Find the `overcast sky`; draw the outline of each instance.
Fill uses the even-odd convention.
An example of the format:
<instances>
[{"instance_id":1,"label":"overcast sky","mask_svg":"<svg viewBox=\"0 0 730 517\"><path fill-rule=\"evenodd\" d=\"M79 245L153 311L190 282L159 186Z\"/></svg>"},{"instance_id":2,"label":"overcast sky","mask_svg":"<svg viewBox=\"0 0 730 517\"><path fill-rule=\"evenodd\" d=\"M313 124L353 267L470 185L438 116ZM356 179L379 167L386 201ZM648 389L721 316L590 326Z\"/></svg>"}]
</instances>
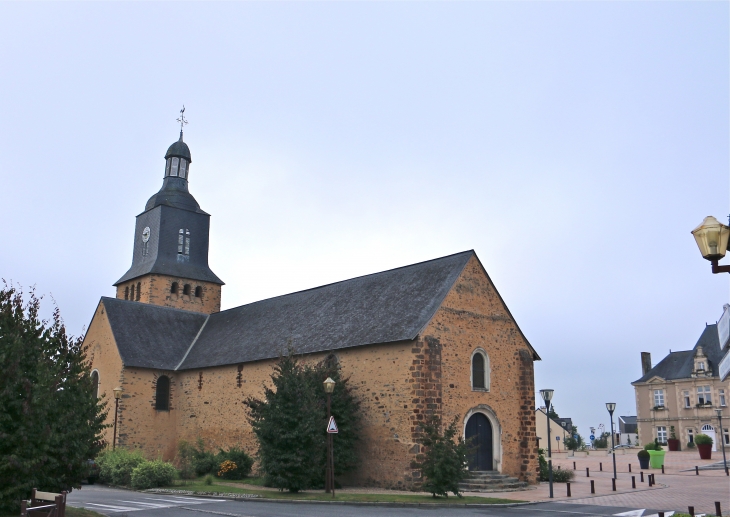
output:
<instances>
[{"instance_id":1,"label":"overcast sky","mask_svg":"<svg viewBox=\"0 0 730 517\"><path fill-rule=\"evenodd\" d=\"M543 359L536 364L536 388L553 387L558 414L573 417L582 432L609 420L603 403L615 400L618 415L635 415L633 381L640 376L640 351L650 351L655 364L670 350L692 349L707 322L715 323L728 299L728 276L712 275L689 232L710 213L726 222L729 190L729 11L727 2L585 2L57 3L0 3L0 199L4 216L0 228L0 276L54 297L71 333L81 334L101 296L114 296L113 284L131 265L134 218L162 184L165 150L179 135L175 120L183 103L190 122L184 134L193 156L190 191L211 216L210 265L225 282L223 308L474 248L523 331Z\"/></svg>"}]
</instances>

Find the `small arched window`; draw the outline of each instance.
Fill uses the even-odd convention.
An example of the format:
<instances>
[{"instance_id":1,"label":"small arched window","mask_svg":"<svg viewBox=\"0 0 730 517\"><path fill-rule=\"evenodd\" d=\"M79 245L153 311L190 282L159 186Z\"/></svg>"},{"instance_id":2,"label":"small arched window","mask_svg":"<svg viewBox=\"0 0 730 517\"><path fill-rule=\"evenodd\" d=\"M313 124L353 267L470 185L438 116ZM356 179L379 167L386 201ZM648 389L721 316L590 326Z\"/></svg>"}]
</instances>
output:
<instances>
[{"instance_id":1,"label":"small arched window","mask_svg":"<svg viewBox=\"0 0 730 517\"><path fill-rule=\"evenodd\" d=\"M484 350L478 349L472 355L471 369L472 389L477 390L489 390L490 379L489 378L489 361L488 356Z\"/></svg>"},{"instance_id":2,"label":"small arched window","mask_svg":"<svg viewBox=\"0 0 730 517\"><path fill-rule=\"evenodd\" d=\"M99 376L98 371L94 370L91 375L92 387L92 394L93 392L95 398L98 398L99 378Z\"/></svg>"},{"instance_id":3,"label":"small arched window","mask_svg":"<svg viewBox=\"0 0 730 517\"><path fill-rule=\"evenodd\" d=\"M157 378L156 386L155 409L158 411L169 411L170 383L169 377L163 375Z\"/></svg>"},{"instance_id":4,"label":"small arched window","mask_svg":"<svg viewBox=\"0 0 730 517\"><path fill-rule=\"evenodd\" d=\"M171 286L171 291L169 291L173 294L177 294L179 289L179 285L178 282L173 282Z\"/></svg>"},{"instance_id":5,"label":"small arched window","mask_svg":"<svg viewBox=\"0 0 730 517\"><path fill-rule=\"evenodd\" d=\"M135 296L135 287L133 283L131 286L130 296L130 300L134 300Z\"/></svg>"},{"instance_id":6,"label":"small arched window","mask_svg":"<svg viewBox=\"0 0 730 517\"><path fill-rule=\"evenodd\" d=\"M141 282L138 282L137 285L136 301L140 301L141 293Z\"/></svg>"},{"instance_id":7,"label":"small arched window","mask_svg":"<svg viewBox=\"0 0 730 517\"><path fill-rule=\"evenodd\" d=\"M125 288L124 295L124 299L127 300L129 299L129 286L126 286Z\"/></svg>"},{"instance_id":8,"label":"small arched window","mask_svg":"<svg viewBox=\"0 0 730 517\"><path fill-rule=\"evenodd\" d=\"M191 287L189 284L185 284L183 288L183 294L186 295L190 295L191 291Z\"/></svg>"},{"instance_id":9,"label":"small arched window","mask_svg":"<svg viewBox=\"0 0 730 517\"><path fill-rule=\"evenodd\" d=\"M195 289L195 297L200 298L202 297L202 288L201 286L197 286Z\"/></svg>"}]
</instances>

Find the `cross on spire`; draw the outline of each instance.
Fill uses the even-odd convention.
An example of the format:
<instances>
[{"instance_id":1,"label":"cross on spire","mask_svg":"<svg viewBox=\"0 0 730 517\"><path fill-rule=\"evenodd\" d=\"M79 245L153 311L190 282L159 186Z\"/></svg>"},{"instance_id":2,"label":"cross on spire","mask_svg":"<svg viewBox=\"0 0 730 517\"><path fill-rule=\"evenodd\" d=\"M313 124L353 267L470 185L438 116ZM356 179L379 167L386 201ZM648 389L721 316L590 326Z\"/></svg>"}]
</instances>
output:
<instances>
[{"instance_id":1,"label":"cross on spire","mask_svg":"<svg viewBox=\"0 0 730 517\"><path fill-rule=\"evenodd\" d=\"M184 125L188 125L188 122L184 115L185 110L185 106L183 105L182 109L180 111L180 117L175 120L180 123L181 127L180 135L180 139L182 142L183 135L183 131Z\"/></svg>"}]
</instances>

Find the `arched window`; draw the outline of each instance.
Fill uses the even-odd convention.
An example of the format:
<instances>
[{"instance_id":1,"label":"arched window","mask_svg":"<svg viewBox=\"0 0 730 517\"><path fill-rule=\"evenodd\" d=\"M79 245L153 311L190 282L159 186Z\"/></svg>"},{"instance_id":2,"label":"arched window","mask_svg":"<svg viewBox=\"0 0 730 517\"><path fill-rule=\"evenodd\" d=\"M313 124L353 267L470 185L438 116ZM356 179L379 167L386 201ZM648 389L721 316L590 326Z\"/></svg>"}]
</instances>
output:
<instances>
[{"instance_id":1,"label":"arched window","mask_svg":"<svg viewBox=\"0 0 730 517\"><path fill-rule=\"evenodd\" d=\"M200 298L202 297L202 288L201 286L197 286L195 289L195 297Z\"/></svg>"},{"instance_id":2,"label":"arched window","mask_svg":"<svg viewBox=\"0 0 730 517\"><path fill-rule=\"evenodd\" d=\"M130 296L130 300L134 300L135 296L135 287L133 283L131 286Z\"/></svg>"},{"instance_id":3,"label":"arched window","mask_svg":"<svg viewBox=\"0 0 730 517\"><path fill-rule=\"evenodd\" d=\"M171 286L171 291L169 291L173 294L177 294L179 289L179 285L178 282L173 282Z\"/></svg>"},{"instance_id":4,"label":"arched window","mask_svg":"<svg viewBox=\"0 0 730 517\"><path fill-rule=\"evenodd\" d=\"M191 290L191 286L189 284L185 284L183 288L183 294L186 295L190 295Z\"/></svg>"},{"instance_id":5,"label":"arched window","mask_svg":"<svg viewBox=\"0 0 730 517\"><path fill-rule=\"evenodd\" d=\"M99 376L98 371L94 370L91 375L92 387L92 394L93 392L95 398L98 398L99 378Z\"/></svg>"},{"instance_id":6,"label":"arched window","mask_svg":"<svg viewBox=\"0 0 730 517\"><path fill-rule=\"evenodd\" d=\"M129 286L126 286L125 288L124 295L124 299L127 300L129 299Z\"/></svg>"},{"instance_id":7,"label":"arched window","mask_svg":"<svg viewBox=\"0 0 730 517\"><path fill-rule=\"evenodd\" d=\"M169 377L163 375L158 377L156 385L156 398L155 409L159 411L169 411L170 386L170 382Z\"/></svg>"},{"instance_id":8,"label":"arched window","mask_svg":"<svg viewBox=\"0 0 730 517\"><path fill-rule=\"evenodd\" d=\"M141 282L138 282L137 285L136 301L140 301L141 291Z\"/></svg>"},{"instance_id":9,"label":"arched window","mask_svg":"<svg viewBox=\"0 0 730 517\"><path fill-rule=\"evenodd\" d=\"M477 349L472 355L471 367L472 389L477 390L484 390L488 391L490 386L489 371L489 361L488 356L483 349Z\"/></svg>"}]
</instances>

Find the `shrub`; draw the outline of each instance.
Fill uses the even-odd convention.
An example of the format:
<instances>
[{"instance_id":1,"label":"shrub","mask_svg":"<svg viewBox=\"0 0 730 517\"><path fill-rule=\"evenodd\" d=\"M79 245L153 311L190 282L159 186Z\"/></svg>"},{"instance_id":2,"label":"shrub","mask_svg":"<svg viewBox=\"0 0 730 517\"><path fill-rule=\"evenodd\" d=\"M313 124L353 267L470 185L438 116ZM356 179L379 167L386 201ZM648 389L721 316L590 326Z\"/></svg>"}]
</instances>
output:
<instances>
[{"instance_id":1,"label":"shrub","mask_svg":"<svg viewBox=\"0 0 730 517\"><path fill-rule=\"evenodd\" d=\"M643 449L638 452L637 457L641 459L642 458L650 458L650 455L648 451L644 449Z\"/></svg>"},{"instance_id":2,"label":"shrub","mask_svg":"<svg viewBox=\"0 0 730 517\"><path fill-rule=\"evenodd\" d=\"M448 497L448 491L460 497L459 482L466 478L467 474L466 465L466 459L467 447L458 432L456 418L441 432L442 423L440 417L432 416L422 425L424 436L421 443L426 447L423 461L420 465L425 481L422 487L424 491L431 492L434 497L439 496Z\"/></svg>"},{"instance_id":3,"label":"shrub","mask_svg":"<svg viewBox=\"0 0 730 517\"><path fill-rule=\"evenodd\" d=\"M103 452L97 457L96 461L100 468L100 481L109 484L124 486L129 486L131 483L131 477L134 469L146 461L143 455L138 451L129 451L118 447L116 450L107 450Z\"/></svg>"},{"instance_id":4,"label":"shrub","mask_svg":"<svg viewBox=\"0 0 730 517\"><path fill-rule=\"evenodd\" d=\"M177 473L175 467L170 463L158 460L147 461L139 465L132 471L131 480L132 487L138 489L146 489L156 487L162 487L171 485Z\"/></svg>"},{"instance_id":5,"label":"shrub","mask_svg":"<svg viewBox=\"0 0 730 517\"><path fill-rule=\"evenodd\" d=\"M207 485L212 485L214 481L214 478L212 474L209 474L204 477L204 484Z\"/></svg>"},{"instance_id":6,"label":"shrub","mask_svg":"<svg viewBox=\"0 0 730 517\"><path fill-rule=\"evenodd\" d=\"M694 442L688 442L687 444L687 448L690 449L695 448L695 446L696 446Z\"/></svg>"},{"instance_id":7,"label":"shrub","mask_svg":"<svg viewBox=\"0 0 730 517\"><path fill-rule=\"evenodd\" d=\"M556 470L553 470L553 482L560 482L565 483L573 480L575 473L571 470L567 470L560 469Z\"/></svg>"},{"instance_id":8,"label":"shrub","mask_svg":"<svg viewBox=\"0 0 730 517\"><path fill-rule=\"evenodd\" d=\"M549 479L548 463L544 456L545 452L543 448L538 449L539 473L539 481L548 481Z\"/></svg>"},{"instance_id":9,"label":"shrub","mask_svg":"<svg viewBox=\"0 0 730 517\"><path fill-rule=\"evenodd\" d=\"M694 441L696 445L712 445L713 443L713 439L709 436L705 434L697 434L695 437Z\"/></svg>"},{"instance_id":10,"label":"shrub","mask_svg":"<svg viewBox=\"0 0 730 517\"><path fill-rule=\"evenodd\" d=\"M239 480L246 477L250 474L254 460L244 451L234 447L226 451L221 450L215 458L219 471L218 476L226 479ZM221 472L222 464L230 461L236 468L226 470L222 476Z\"/></svg>"},{"instance_id":11,"label":"shrub","mask_svg":"<svg viewBox=\"0 0 730 517\"><path fill-rule=\"evenodd\" d=\"M644 450L650 451L652 450L659 451L663 450L657 439L655 439L654 442L650 442L650 443L644 446Z\"/></svg>"}]
</instances>

